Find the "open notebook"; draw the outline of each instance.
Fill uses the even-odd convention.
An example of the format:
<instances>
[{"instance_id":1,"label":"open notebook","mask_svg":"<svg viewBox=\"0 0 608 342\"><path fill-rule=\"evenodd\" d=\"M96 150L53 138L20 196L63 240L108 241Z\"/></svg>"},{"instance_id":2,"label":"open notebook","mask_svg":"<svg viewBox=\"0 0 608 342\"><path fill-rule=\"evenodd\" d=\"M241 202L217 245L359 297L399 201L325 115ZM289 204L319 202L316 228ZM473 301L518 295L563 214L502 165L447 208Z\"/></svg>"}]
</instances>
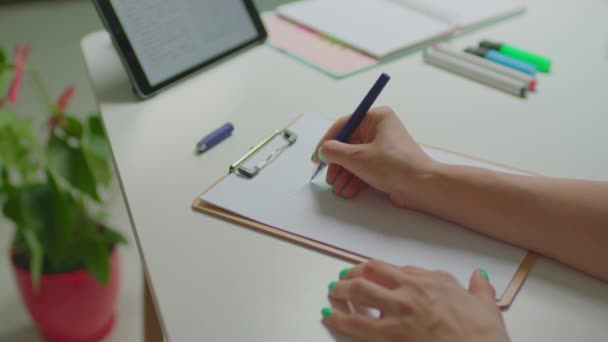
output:
<instances>
[{"instance_id":1,"label":"open notebook","mask_svg":"<svg viewBox=\"0 0 608 342\"><path fill-rule=\"evenodd\" d=\"M465 287L473 270L482 266L489 273L501 306L508 306L522 283L534 257L524 250L483 236L458 225L414 211L398 208L392 205L386 195L368 189L354 199L347 200L334 196L322 173L313 182L309 182L313 169L310 156L320 138L331 124L328 120L313 116L303 116L288 128L298 135L296 143L279 155L254 178L248 179L232 173L220 180L193 202L194 208L285 239L355 262L371 258L381 259L397 265L407 264L432 269L449 270ZM479 166L512 173L517 171L432 148L424 149L433 158L449 163ZM256 165L282 144L281 140L272 142L256 153L258 160L251 160L251 165Z\"/></svg>"},{"instance_id":2,"label":"open notebook","mask_svg":"<svg viewBox=\"0 0 608 342\"><path fill-rule=\"evenodd\" d=\"M276 10L281 17L300 24L322 33L342 43L371 56L380 59L452 34L458 31L467 29L473 26L523 11L525 7L522 0L302 0L283 5Z\"/></svg>"}]
</instances>

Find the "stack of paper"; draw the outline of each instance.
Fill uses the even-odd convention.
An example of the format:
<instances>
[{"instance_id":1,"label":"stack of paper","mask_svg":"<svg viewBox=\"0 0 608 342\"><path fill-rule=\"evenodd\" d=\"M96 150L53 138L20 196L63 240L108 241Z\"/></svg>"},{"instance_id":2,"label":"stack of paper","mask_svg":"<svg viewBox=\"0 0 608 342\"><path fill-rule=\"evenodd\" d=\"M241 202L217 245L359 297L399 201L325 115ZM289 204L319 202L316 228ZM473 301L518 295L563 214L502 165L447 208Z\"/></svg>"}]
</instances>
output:
<instances>
[{"instance_id":1,"label":"stack of paper","mask_svg":"<svg viewBox=\"0 0 608 342\"><path fill-rule=\"evenodd\" d=\"M322 33L332 39L375 58L381 59L391 55L450 35L459 30L522 11L524 7L522 0L303 0L278 7L277 13L282 17Z\"/></svg>"}]
</instances>

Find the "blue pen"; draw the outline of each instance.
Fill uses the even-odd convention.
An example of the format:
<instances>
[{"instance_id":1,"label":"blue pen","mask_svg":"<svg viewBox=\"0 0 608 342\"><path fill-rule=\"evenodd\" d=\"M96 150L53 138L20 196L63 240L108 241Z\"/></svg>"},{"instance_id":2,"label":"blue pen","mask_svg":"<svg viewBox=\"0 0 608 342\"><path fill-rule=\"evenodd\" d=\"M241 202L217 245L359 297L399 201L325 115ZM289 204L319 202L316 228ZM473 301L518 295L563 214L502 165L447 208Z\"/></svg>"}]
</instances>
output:
<instances>
[{"instance_id":1,"label":"blue pen","mask_svg":"<svg viewBox=\"0 0 608 342\"><path fill-rule=\"evenodd\" d=\"M345 143L360 124L367 113L390 79L390 76L383 72L356 109L335 137L335 140ZM321 161L311 177L311 181L321 172L326 165L326 162Z\"/></svg>"},{"instance_id":2,"label":"blue pen","mask_svg":"<svg viewBox=\"0 0 608 342\"><path fill-rule=\"evenodd\" d=\"M226 138L231 134L235 127L230 123L228 122L223 125L217 129L210 133L199 141L196 146L196 150L199 154L204 152L217 144Z\"/></svg>"},{"instance_id":3,"label":"blue pen","mask_svg":"<svg viewBox=\"0 0 608 342\"><path fill-rule=\"evenodd\" d=\"M476 55L483 58L487 59L491 61L522 72L532 76L536 76L537 69L534 65L506 55L495 50L484 48L466 48L465 52Z\"/></svg>"}]
</instances>

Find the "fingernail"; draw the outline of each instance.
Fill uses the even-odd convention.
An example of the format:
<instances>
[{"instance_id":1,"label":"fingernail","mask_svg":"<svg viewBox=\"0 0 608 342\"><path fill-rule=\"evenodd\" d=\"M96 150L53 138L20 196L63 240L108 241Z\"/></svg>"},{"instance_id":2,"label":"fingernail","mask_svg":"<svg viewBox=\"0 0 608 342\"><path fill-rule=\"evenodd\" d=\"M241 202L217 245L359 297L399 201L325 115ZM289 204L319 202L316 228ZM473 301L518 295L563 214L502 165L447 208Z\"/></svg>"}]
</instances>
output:
<instances>
[{"instance_id":1,"label":"fingernail","mask_svg":"<svg viewBox=\"0 0 608 342\"><path fill-rule=\"evenodd\" d=\"M489 281L489 276L487 272L483 269L480 269L480 272L484 278L488 281Z\"/></svg>"},{"instance_id":2,"label":"fingernail","mask_svg":"<svg viewBox=\"0 0 608 342\"><path fill-rule=\"evenodd\" d=\"M350 270L350 268L345 268L341 270L339 274L339 278L342 279L347 275Z\"/></svg>"},{"instance_id":3,"label":"fingernail","mask_svg":"<svg viewBox=\"0 0 608 342\"><path fill-rule=\"evenodd\" d=\"M318 149L317 154L320 161L323 161L322 147Z\"/></svg>"},{"instance_id":4,"label":"fingernail","mask_svg":"<svg viewBox=\"0 0 608 342\"><path fill-rule=\"evenodd\" d=\"M313 161L314 161L315 152L313 151L310 158L312 162Z\"/></svg>"},{"instance_id":5,"label":"fingernail","mask_svg":"<svg viewBox=\"0 0 608 342\"><path fill-rule=\"evenodd\" d=\"M346 195L347 189L346 187L342 189L341 193L342 197L346 198L347 197Z\"/></svg>"},{"instance_id":6,"label":"fingernail","mask_svg":"<svg viewBox=\"0 0 608 342\"><path fill-rule=\"evenodd\" d=\"M330 282L330 283L328 287L330 291L336 286L337 282L338 281L334 281Z\"/></svg>"},{"instance_id":7,"label":"fingernail","mask_svg":"<svg viewBox=\"0 0 608 342\"><path fill-rule=\"evenodd\" d=\"M322 315L324 318L328 318L332 313L332 309L325 307L321 310Z\"/></svg>"}]
</instances>

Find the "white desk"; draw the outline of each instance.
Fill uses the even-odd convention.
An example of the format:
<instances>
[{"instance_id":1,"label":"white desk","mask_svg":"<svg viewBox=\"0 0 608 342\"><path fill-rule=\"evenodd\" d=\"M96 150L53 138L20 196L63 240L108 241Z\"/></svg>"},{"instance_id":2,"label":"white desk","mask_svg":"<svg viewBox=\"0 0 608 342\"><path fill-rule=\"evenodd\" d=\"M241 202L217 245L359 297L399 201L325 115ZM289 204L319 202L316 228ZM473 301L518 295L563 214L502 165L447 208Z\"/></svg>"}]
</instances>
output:
<instances>
[{"instance_id":1,"label":"white desk","mask_svg":"<svg viewBox=\"0 0 608 342\"><path fill-rule=\"evenodd\" d=\"M191 199L228 170L228 165L272 130L284 126L298 113L315 113L332 119L351 111L382 69L394 77L377 103L390 105L398 112L417 140L547 175L608 180L608 103L608 5L607 1L530 0L527 13L455 40L461 45L485 38L503 39L520 46L533 47L554 58L553 73L540 76L539 91L524 101L423 64L419 52L346 80L336 81L261 45L145 102L137 101L107 35L103 31L86 36L81 45L111 144L135 231L163 328L171 341L324 341L333 338L320 323L320 308L326 305L327 285L347 263L190 210ZM608 333L608 286L551 261L540 258L511 308L504 315L513 341L606 341ZM194 143L205 133L228 120L236 124L233 136L200 157L193 156Z\"/></svg>"}]
</instances>

